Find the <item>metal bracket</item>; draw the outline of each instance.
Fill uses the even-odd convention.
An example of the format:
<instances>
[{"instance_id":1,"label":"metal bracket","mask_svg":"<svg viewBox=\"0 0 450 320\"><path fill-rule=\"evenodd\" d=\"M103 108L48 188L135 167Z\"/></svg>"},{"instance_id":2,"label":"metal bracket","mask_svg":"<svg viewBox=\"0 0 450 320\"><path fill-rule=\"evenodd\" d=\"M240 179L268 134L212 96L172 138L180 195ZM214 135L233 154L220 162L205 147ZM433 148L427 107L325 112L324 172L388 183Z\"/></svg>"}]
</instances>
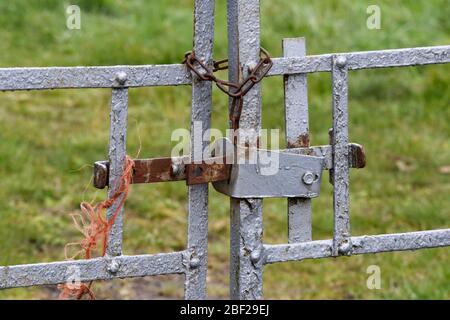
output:
<instances>
[{"instance_id":1,"label":"metal bracket","mask_svg":"<svg viewBox=\"0 0 450 320\"><path fill-rule=\"evenodd\" d=\"M319 195L324 158L322 157L307 156L274 151L262 150L257 150L257 157L258 159L256 163L233 165L229 180L213 182L213 186L217 191L234 198L283 198L294 197L313 198ZM274 174L265 174L263 170L268 168L261 161L262 156L265 158L277 158L275 172Z\"/></svg>"},{"instance_id":2,"label":"metal bracket","mask_svg":"<svg viewBox=\"0 0 450 320\"><path fill-rule=\"evenodd\" d=\"M213 148L214 152L224 156L228 163L233 163L229 179L222 181L213 182L213 186L217 191L234 198L272 198L295 197L313 198L319 196L321 179L325 158L322 156L316 156L296 154L277 150L269 150L236 146L228 139L218 140Z\"/></svg>"}]
</instances>

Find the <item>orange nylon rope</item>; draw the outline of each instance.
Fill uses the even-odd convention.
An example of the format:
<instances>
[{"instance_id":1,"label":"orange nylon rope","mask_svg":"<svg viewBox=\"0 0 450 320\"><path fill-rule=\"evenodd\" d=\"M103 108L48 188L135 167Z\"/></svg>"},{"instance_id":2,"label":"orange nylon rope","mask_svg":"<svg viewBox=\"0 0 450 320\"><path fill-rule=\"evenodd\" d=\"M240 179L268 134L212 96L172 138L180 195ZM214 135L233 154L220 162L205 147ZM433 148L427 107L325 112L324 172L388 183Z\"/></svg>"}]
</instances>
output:
<instances>
[{"instance_id":1,"label":"orange nylon rope","mask_svg":"<svg viewBox=\"0 0 450 320\"><path fill-rule=\"evenodd\" d=\"M91 259L92 253L96 248L99 241L102 244L101 253L102 258L106 253L107 249L109 230L110 231L123 207L129 193L129 188L132 181L134 167L135 165L134 161L127 155L125 161L124 169L116 191L111 197L95 205L85 202L80 203L81 213L71 214L75 227L82 233L84 237L80 242L70 243L65 246L65 254L67 260L73 260L84 252L84 259ZM78 285L71 283L60 284L57 288L61 291L59 298L64 299L74 298L81 299L87 294L91 300L96 298L91 289L92 281L88 283L82 283ZM82 248L73 256L68 258L67 249L72 246L78 246ZM113 206L116 201L119 201L111 217L107 219L105 214L105 210Z\"/></svg>"}]
</instances>

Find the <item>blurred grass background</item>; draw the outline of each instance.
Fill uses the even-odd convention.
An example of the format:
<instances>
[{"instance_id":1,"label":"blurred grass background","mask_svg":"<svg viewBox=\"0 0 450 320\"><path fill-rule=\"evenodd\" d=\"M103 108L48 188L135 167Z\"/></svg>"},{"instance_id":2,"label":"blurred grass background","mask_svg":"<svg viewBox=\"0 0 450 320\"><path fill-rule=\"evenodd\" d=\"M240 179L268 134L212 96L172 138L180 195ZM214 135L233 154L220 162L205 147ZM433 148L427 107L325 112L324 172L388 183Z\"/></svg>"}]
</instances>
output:
<instances>
[{"instance_id":1,"label":"blurred grass background","mask_svg":"<svg viewBox=\"0 0 450 320\"><path fill-rule=\"evenodd\" d=\"M81 200L102 200L106 193L89 186L93 161L107 158L110 90L89 90L0 92L0 266L64 259L64 244L80 239L68 214L77 210ZM352 71L350 81L350 139L366 146L368 168L351 172L352 233L356 235L444 228L448 225L450 202L450 105L450 65L396 69ZM192 44L193 0L74 0L70 2L54 0L0 1L0 67L178 63ZM448 0L395 1L309 0L262 0L262 45L275 56L281 56L281 40L285 37L306 36L308 54L312 54L450 44L450 6ZM447 248L404 253L391 253L270 265L265 268L264 281L265 297L274 299L347 298L450 299L450 254ZM150 185L135 185L127 205L124 246L125 254L158 252L183 249L186 244L186 186L181 182ZM168 155L174 144L170 140L172 129L189 127L190 105L190 87L130 89L128 152L134 156L142 139L140 158ZM229 211L228 199L211 189L210 200L208 294L215 299L228 297ZM131 280L119 280L95 285L98 298L182 298L183 292L181 275ZM308 77L312 143L316 145L328 143L328 129L331 125L330 74L315 74ZM284 129L282 78L269 78L263 84L263 127ZM264 208L265 243L283 243L287 241L286 200L266 200ZM329 183L323 183L321 196L313 201L313 239L330 238L332 233L332 198ZM215 58L225 57L227 51L226 0L217 0ZM56 298L58 291L51 287L0 290L0 298ZM226 127L226 98L215 89L212 126L222 129ZM380 5L382 12L382 30L366 29L366 8L372 4ZM81 6L81 30L67 30L65 9L70 3ZM366 289L366 268L373 264L379 265L382 273L382 290Z\"/></svg>"}]
</instances>

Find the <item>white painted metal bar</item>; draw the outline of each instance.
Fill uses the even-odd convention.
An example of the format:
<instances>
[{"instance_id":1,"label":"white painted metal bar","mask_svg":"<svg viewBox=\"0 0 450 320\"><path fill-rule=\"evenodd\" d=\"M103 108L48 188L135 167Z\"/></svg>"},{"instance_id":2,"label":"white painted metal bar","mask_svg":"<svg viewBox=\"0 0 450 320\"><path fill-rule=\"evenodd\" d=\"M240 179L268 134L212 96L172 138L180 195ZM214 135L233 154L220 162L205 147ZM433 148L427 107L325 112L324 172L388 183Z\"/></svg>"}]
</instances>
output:
<instances>
[{"instance_id":1,"label":"white painted metal bar","mask_svg":"<svg viewBox=\"0 0 450 320\"><path fill-rule=\"evenodd\" d=\"M57 89L70 88L106 88L121 87L115 76L122 71L128 75L126 86L131 87L169 86L188 85L192 83L191 75L182 64L172 64L170 65L111 66L74 67L16 68L0 68L0 91ZM450 46L435 46L431 47L410 48L347 53L341 53L305 56L306 57L291 57L273 58L274 64L267 76L275 76L289 74L298 74L318 72L331 72L332 66L332 57L337 54L346 56L349 62L348 70L356 70L374 68L401 67L420 65L450 63Z\"/></svg>"},{"instance_id":2,"label":"white painted metal bar","mask_svg":"<svg viewBox=\"0 0 450 320\"><path fill-rule=\"evenodd\" d=\"M431 248L436 248L450 246L450 229L435 230L390 234L351 237L352 246L351 251L351 255L370 254L382 252L404 251ZM333 240L320 240L302 243L274 245L265 245L264 255L266 264L291 261L299 261L307 259L315 259L332 257Z\"/></svg>"},{"instance_id":3,"label":"white painted metal bar","mask_svg":"<svg viewBox=\"0 0 450 320\"><path fill-rule=\"evenodd\" d=\"M331 171L333 186L334 229L333 255L336 256L340 254L348 254L351 247L351 243L349 243L350 231L349 189L349 164L348 111L348 79L347 60L345 56L335 56L333 59L332 82L333 126L332 142L333 156L333 168Z\"/></svg>"},{"instance_id":4,"label":"white painted metal bar","mask_svg":"<svg viewBox=\"0 0 450 320\"><path fill-rule=\"evenodd\" d=\"M164 253L152 255L120 256L112 259L107 257L84 260L64 261L58 262L31 264L0 267L0 289L41 285L50 285L54 284L65 283L75 270L79 270L80 280L84 282L95 280L107 280L117 278L141 277L148 276L166 274L181 274L185 272L183 261L184 252L176 252L172 253ZM119 266L117 272L113 273L109 271L112 261Z\"/></svg>"},{"instance_id":5,"label":"white painted metal bar","mask_svg":"<svg viewBox=\"0 0 450 320\"><path fill-rule=\"evenodd\" d=\"M185 299L206 299L206 293L207 261L208 243L208 184L188 186L189 194L188 243L188 256L186 257L188 261L185 283ZM191 161L202 161L202 153L208 142L203 140L203 135L210 127L212 103L212 83L208 81L201 81L194 75L192 85L191 135ZM215 0L195 0L194 25L194 49L196 56L208 66L211 67L213 63L214 14ZM200 126L201 136L193 136L199 132L193 128Z\"/></svg>"},{"instance_id":6,"label":"white painted metal bar","mask_svg":"<svg viewBox=\"0 0 450 320\"><path fill-rule=\"evenodd\" d=\"M262 276L263 268L261 256L263 247L262 242L263 225L262 216L262 199L250 199L240 200L231 198L230 202L231 218L230 243L230 299L262 299ZM241 81L249 74L249 69L257 64L260 58L260 13L259 0L228 0L229 74L229 80L233 82ZM255 85L243 99L243 109L240 121L240 140L245 141L253 146L256 142L255 135L259 135L259 131L261 127L261 96L260 85Z\"/></svg>"},{"instance_id":7,"label":"white painted metal bar","mask_svg":"<svg viewBox=\"0 0 450 320\"><path fill-rule=\"evenodd\" d=\"M287 148L296 148L309 147L310 142L309 129L309 120L307 78L307 74L296 74L294 75L286 75L284 79L285 113L286 140ZM288 198L288 237L289 243L312 241L311 199L305 198ZM306 55L306 47L304 38L287 38L283 40L283 51L284 57L301 57Z\"/></svg>"},{"instance_id":8,"label":"white painted metal bar","mask_svg":"<svg viewBox=\"0 0 450 320\"><path fill-rule=\"evenodd\" d=\"M112 94L110 118L109 162L110 166L108 197L111 198L119 187L125 163L126 151L127 122L128 116L128 88L112 89ZM108 241L107 254L111 256L118 256L122 254L123 213L125 208L122 208L115 221L109 233ZM107 210L107 218L110 219L116 211L122 196Z\"/></svg>"},{"instance_id":9,"label":"white painted metal bar","mask_svg":"<svg viewBox=\"0 0 450 320\"><path fill-rule=\"evenodd\" d=\"M356 70L374 68L403 67L421 65L450 63L450 46L436 46L432 47L425 47L372 51L345 53L339 53L307 56L302 58L298 57L292 58L273 58L273 66L267 76L273 76L289 74L296 74L320 72L331 72L332 68L332 60L333 56L337 55L346 57L348 62L348 70Z\"/></svg>"},{"instance_id":10,"label":"white painted metal bar","mask_svg":"<svg viewBox=\"0 0 450 320\"><path fill-rule=\"evenodd\" d=\"M116 66L74 67L23 68L0 68L0 91L21 90L40 90L44 89L81 88L110 88L122 86L117 79L117 74L124 73L128 75L125 84L128 87L175 86L180 85L188 85L192 83L191 75L182 64L173 64L171 65L153 65L131 66Z\"/></svg>"}]
</instances>

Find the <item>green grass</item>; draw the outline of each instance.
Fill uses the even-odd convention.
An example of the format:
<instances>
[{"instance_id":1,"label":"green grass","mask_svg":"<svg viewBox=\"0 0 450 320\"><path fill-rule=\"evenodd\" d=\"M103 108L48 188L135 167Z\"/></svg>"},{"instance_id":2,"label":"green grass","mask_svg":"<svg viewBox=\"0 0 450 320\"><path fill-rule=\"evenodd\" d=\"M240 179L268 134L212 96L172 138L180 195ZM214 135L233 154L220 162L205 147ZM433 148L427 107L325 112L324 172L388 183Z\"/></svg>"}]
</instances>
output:
<instances>
[{"instance_id":1,"label":"green grass","mask_svg":"<svg viewBox=\"0 0 450 320\"><path fill-rule=\"evenodd\" d=\"M105 193L89 186L92 162L107 157L110 90L60 90L56 91L0 93L0 266L64 259L64 244L80 238L72 224L68 213L78 210L80 201L105 198ZM441 173L440 168L450 165L450 65L351 72L350 82L350 139L366 146L368 165L364 170L353 170L351 174L352 233L356 235L411 231L447 227L449 215L450 175ZM68 31L65 26L65 3L57 0L15 1L0 1L0 67L178 63L192 44L193 0L168 0L162 1L124 0L70 1L81 6L82 14L82 30ZM306 36L308 54L450 44L450 7L447 0L412 1L376 1L382 10L382 30L366 29L366 9L373 1L330 0L318 1L262 0L262 45L275 56L281 56L281 38ZM392 298L439 299L450 298L450 255L447 248L411 252L393 253L272 265L265 267L264 279L265 297L296 299L321 298ZM127 207L124 246L125 253L151 253L183 249L186 244L186 188L183 182L134 186ZM128 148L130 155L135 155L142 141L140 158L168 155L174 144L170 140L172 129L189 127L190 105L190 87L131 89ZM223 299L228 296L229 210L228 199L211 189L210 202L209 295ZM308 77L312 144L326 144L331 123L330 74L315 74ZM148 279L150 283L125 280L99 284L97 288L99 298L138 297L153 296L182 297L181 278ZM263 84L263 128L284 128L282 78L269 78ZM286 200L266 200L264 208L265 241L270 244L287 242ZM332 197L330 184L324 182L321 196L313 201L313 239L328 239L332 232ZM220 0L217 4L215 57L225 57L227 48L226 21L226 1ZM0 291L0 298L53 298L58 295L54 289L27 288ZM226 98L215 89L214 98L213 127L224 129L226 125ZM366 288L367 266L379 264L382 274L382 289L371 291Z\"/></svg>"}]
</instances>

